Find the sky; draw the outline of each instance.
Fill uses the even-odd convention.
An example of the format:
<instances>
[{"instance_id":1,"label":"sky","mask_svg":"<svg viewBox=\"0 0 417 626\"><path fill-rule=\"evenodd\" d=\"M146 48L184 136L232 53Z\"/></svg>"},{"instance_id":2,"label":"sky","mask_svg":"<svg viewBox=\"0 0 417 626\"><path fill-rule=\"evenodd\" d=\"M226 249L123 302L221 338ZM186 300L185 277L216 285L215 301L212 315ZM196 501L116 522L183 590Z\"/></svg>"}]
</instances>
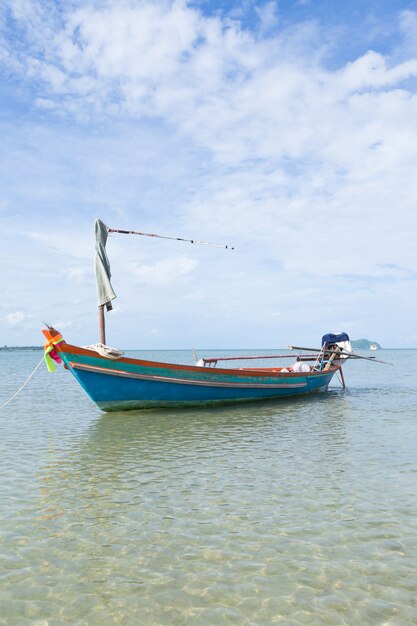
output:
<instances>
[{"instance_id":1,"label":"sky","mask_svg":"<svg viewBox=\"0 0 417 626\"><path fill-rule=\"evenodd\" d=\"M107 318L107 344L124 349L199 349L278 348L291 344L317 346L324 332L347 332L353 339L366 337L386 347L417 347L417 9L417 3L388 0L199 1L141 0L2 0L0 18L0 345L41 345L44 321L59 329L69 344L84 345L99 341L94 270L94 221L97 216L108 226L233 245L234 251L150 238L111 234L107 246L117 300Z\"/></svg>"}]
</instances>

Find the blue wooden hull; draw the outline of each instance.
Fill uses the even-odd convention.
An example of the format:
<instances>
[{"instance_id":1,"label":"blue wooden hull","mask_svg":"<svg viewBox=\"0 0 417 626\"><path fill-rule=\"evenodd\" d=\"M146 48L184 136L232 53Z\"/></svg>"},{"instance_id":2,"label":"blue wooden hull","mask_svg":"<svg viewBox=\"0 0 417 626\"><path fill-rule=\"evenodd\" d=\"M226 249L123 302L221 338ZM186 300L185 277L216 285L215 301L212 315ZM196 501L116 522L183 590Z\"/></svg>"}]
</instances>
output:
<instances>
[{"instance_id":1,"label":"blue wooden hull","mask_svg":"<svg viewBox=\"0 0 417 626\"><path fill-rule=\"evenodd\" d=\"M100 409L107 412L112 411L161 407L177 407L211 405L274 399L297 396L326 390L337 367L323 372L295 373L282 373L278 369L220 369L178 365L124 358L115 361L109 360L92 351L61 343L57 347L66 366Z\"/></svg>"}]
</instances>

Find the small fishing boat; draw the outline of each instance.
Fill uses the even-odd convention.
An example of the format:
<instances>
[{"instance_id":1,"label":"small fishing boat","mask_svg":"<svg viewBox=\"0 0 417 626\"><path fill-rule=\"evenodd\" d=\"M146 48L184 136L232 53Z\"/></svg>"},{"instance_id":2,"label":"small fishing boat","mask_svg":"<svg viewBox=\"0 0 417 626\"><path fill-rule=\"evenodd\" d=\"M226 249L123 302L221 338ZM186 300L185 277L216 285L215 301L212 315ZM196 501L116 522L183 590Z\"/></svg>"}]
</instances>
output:
<instances>
[{"instance_id":1,"label":"small fishing boat","mask_svg":"<svg viewBox=\"0 0 417 626\"><path fill-rule=\"evenodd\" d=\"M326 390L333 376L340 368L339 364L328 363L320 370L313 369L302 360L295 363L305 366L298 372L296 365L292 368L219 368L211 366L190 366L127 358L120 355L118 359L110 353L106 356L101 343L87 349L67 344L57 330L49 328L43 332L47 340L46 349L53 347L54 352L53 357L61 357L66 368L72 373L94 402L104 411L111 411L160 407L176 407L206 405L272 399L299 395Z\"/></svg>"},{"instance_id":2,"label":"small fishing boat","mask_svg":"<svg viewBox=\"0 0 417 626\"><path fill-rule=\"evenodd\" d=\"M51 326L42 331L45 336L45 360L50 371L55 370L55 362L64 363L64 367L69 370L99 408L106 412L113 411L162 407L177 407L211 405L292 397L325 391L335 373L340 372L344 384L341 363L352 355L348 336L344 333L337 335L324 335L321 349L289 348L301 350L309 350L311 354L299 355L293 364L287 367L217 367L218 362L247 359L295 359L291 354L241 357L224 357L196 360L196 365L184 365L143 360L126 357L122 352L106 346L104 309L111 310L112 300L116 297L110 282L110 266L105 248L108 234L113 232L162 238L227 248L217 244L140 232L108 228L101 220L96 220L95 226L96 244L95 268L96 272L99 314L100 342L90 346L80 347L67 343L59 332Z\"/></svg>"}]
</instances>

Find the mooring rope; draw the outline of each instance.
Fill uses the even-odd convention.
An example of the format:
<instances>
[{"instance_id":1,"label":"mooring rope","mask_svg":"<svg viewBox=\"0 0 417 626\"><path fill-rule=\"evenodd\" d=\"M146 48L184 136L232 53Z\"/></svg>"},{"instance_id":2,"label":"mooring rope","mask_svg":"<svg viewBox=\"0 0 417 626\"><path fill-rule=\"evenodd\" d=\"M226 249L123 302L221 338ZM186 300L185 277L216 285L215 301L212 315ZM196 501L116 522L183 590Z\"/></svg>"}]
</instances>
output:
<instances>
[{"instance_id":1,"label":"mooring rope","mask_svg":"<svg viewBox=\"0 0 417 626\"><path fill-rule=\"evenodd\" d=\"M44 356L43 354L41 361L37 364L35 368L23 384L13 396L6 402L4 404L0 406L0 411L4 409L10 402L17 397L17 396L23 389L25 387L36 371L44 361L45 354Z\"/></svg>"}]
</instances>

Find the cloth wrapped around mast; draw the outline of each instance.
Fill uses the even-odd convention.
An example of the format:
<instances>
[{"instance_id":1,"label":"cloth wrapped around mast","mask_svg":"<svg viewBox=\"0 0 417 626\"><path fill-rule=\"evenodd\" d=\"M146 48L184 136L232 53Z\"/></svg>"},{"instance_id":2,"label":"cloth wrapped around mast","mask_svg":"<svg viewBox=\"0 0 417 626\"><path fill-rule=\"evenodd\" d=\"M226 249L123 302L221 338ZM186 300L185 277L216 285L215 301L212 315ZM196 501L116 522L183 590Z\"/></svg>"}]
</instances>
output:
<instances>
[{"instance_id":1,"label":"cloth wrapped around mast","mask_svg":"<svg viewBox=\"0 0 417 626\"><path fill-rule=\"evenodd\" d=\"M112 309L111 301L116 297L110 281L111 281L111 273L109 260L105 248L108 236L109 229L100 219L96 219L95 224L95 237L96 241L95 246L96 253L95 258L95 267L98 303L99 307L105 305L108 311Z\"/></svg>"}]
</instances>

